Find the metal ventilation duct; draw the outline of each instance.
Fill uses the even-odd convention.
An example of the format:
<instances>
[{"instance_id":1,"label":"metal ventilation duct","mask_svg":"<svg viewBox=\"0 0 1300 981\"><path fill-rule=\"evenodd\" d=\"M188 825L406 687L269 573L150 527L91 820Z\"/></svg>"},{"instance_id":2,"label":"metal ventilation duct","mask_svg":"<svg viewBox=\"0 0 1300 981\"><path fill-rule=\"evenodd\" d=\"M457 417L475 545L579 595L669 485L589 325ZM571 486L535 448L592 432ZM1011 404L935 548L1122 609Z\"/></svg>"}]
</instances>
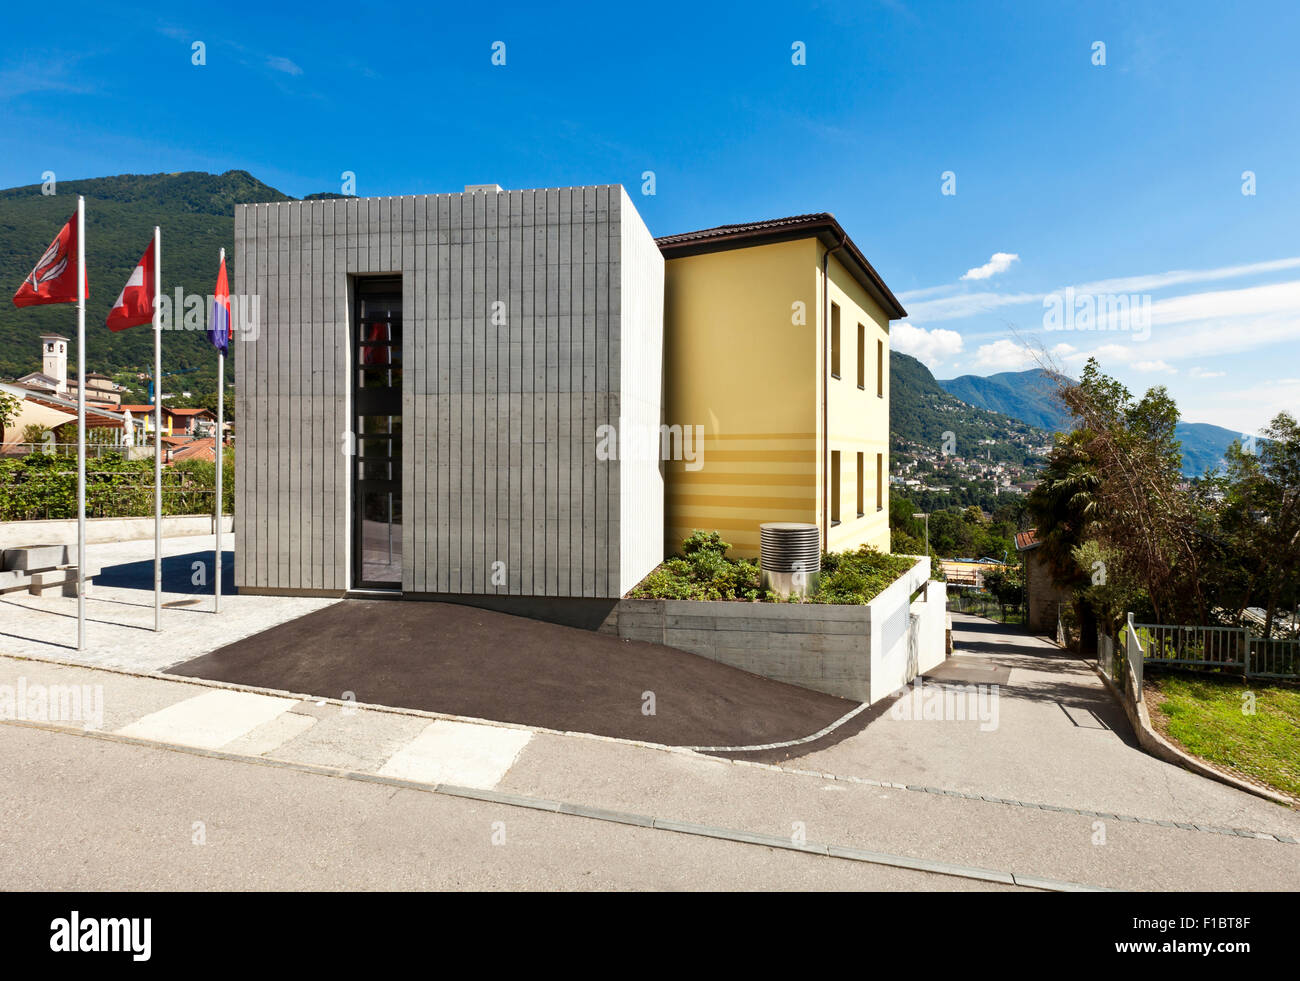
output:
<instances>
[{"instance_id":1,"label":"metal ventilation duct","mask_svg":"<svg viewBox=\"0 0 1300 981\"><path fill-rule=\"evenodd\" d=\"M817 524L792 522L774 522L760 524L760 579L762 587L782 595L807 596L816 590L820 572L820 533Z\"/></svg>"}]
</instances>

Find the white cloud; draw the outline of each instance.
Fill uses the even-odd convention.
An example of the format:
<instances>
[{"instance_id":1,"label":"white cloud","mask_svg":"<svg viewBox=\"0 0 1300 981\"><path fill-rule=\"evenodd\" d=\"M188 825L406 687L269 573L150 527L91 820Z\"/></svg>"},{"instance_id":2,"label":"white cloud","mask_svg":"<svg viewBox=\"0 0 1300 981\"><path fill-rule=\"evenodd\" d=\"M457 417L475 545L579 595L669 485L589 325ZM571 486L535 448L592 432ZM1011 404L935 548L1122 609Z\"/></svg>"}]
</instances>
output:
<instances>
[{"instance_id":1,"label":"white cloud","mask_svg":"<svg viewBox=\"0 0 1300 981\"><path fill-rule=\"evenodd\" d=\"M897 298L904 303L911 301L939 295L950 295L958 289L955 283L905 291L896 294Z\"/></svg>"},{"instance_id":2,"label":"white cloud","mask_svg":"<svg viewBox=\"0 0 1300 981\"><path fill-rule=\"evenodd\" d=\"M988 279L1009 269L1012 263L1019 260L1019 254L998 252L993 254L988 262L981 266L975 267L969 270L961 276L961 280L983 280Z\"/></svg>"},{"instance_id":3,"label":"white cloud","mask_svg":"<svg viewBox=\"0 0 1300 981\"><path fill-rule=\"evenodd\" d=\"M1007 306L1041 302L1041 294L1033 293L1004 294L993 292L980 292L957 295L914 304L909 309L909 319L925 322L959 319L984 313Z\"/></svg>"},{"instance_id":4,"label":"white cloud","mask_svg":"<svg viewBox=\"0 0 1300 981\"><path fill-rule=\"evenodd\" d=\"M1169 286L1262 274L1296 268L1300 268L1300 256L1256 263L1222 267L1205 270L1177 270L1160 273L1108 279L1082 284L1075 287L1077 293L1141 293L1165 288Z\"/></svg>"},{"instance_id":5,"label":"white cloud","mask_svg":"<svg viewBox=\"0 0 1300 981\"><path fill-rule=\"evenodd\" d=\"M1178 369L1171 366L1163 360L1146 360L1133 362L1132 367L1139 372L1146 372L1151 373L1158 372L1172 374L1176 374Z\"/></svg>"},{"instance_id":6,"label":"white cloud","mask_svg":"<svg viewBox=\"0 0 1300 981\"><path fill-rule=\"evenodd\" d=\"M1034 352L1024 344L1008 339L1001 339L989 344L981 345L976 352L974 367L989 373L1024 370L1036 364Z\"/></svg>"},{"instance_id":7,"label":"white cloud","mask_svg":"<svg viewBox=\"0 0 1300 981\"><path fill-rule=\"evenodd\" d=\"M1278 412L1287 411L1294 415L1300 402L1300 378L1283 378L1272 381L1265 381L1235 391L1215 392L1212 396L1202 388L1195 389L1188 399L1178 401L1183 420L1209 422L1247 434L1258 434ZM1212 401L1196 401L1201 394L1208 396Z\"/></svg>"},{"instance_id":8,"label":"white cloud","mask_svg":"<svg viewBox=\"0 0 1300 981\"><path fill-rule=\"evenodd\" d=\"M295 63L288 58L277 56L272 56L267 59L267 66L276 71L295 76L303 74L303 70Z\"/></svg>"},{"instance_id":9,"label":"white cloud","mask_svg":"<svg viewBox=\"0 0 1300 981\"><path fill-rule=\"evenodd\" d=\"M1220 371L1211 371L1196 366L1189 369L1188 374L1189 377L1199 379L1208 379L1222 377L1227 373Z\"/></svg>"},{"instance_id":10,"label":"white cloud","mask_svg":"<svg viewBox=\"0 0 1300 981\"><path fill-rule=\"evenodd\" d=\"M914 356L932 370L945 360L954 356L963 350L962 336L957 332L941 328L931 329L919 328L903 320L891 326L891 345L894 350Z\"/></svg>"}]
</instances>

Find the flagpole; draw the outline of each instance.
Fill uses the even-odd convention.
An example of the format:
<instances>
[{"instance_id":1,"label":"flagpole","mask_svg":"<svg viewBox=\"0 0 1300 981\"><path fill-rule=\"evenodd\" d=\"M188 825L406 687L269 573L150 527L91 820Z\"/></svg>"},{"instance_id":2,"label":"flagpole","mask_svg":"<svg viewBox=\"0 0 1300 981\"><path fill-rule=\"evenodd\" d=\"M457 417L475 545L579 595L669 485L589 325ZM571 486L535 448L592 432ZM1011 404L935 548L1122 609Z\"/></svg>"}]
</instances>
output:
<instances>
[{"instance_id":1,"label":"flagpole","mask_svg":"<svg viewBox=\"0 0 1300 981\"><path fill-rule=\"evenodd\" d=\"M159 225L154 228L154 301L153 305L154 343L155 490L155 544L154 585L155 631L161 631L162 585L162 483L161 402L162 395L161 366L161 237Z\"/></svg>"},{"instance_id":2,"label":"flagpole","mask_svg":"<svg viewBox=\"0 0 1300 981\"><path fill-rule=\"evenodd\" d=\"M77 648L80 652L85 646L86 517L86 386L85 316L86 294L84 216L84 197L79 194L77 208L77 332L78 381L77 410L78 449L77 482L78 532L77 557Z\"/></svg>"},{"instance_id":3,"label":"flagpole","mask_svg":"<svg viewBox=\"0 0 1300 981\"><path fill-rule=\"evenodd\" d=\"M222 580L222 535L223 487L223 425L224 403L224 349L218 346L218 373L217 424L215 446L216 530L214 613L219 612ZM224 269L225 251L223 246L220 255L220 261ZM227 320L226 336L229 337L229 325ZM217 312L214 307L213 314L215 321ZM216 298L219 304L221 298Z\"/></svg>"}]
</instances>

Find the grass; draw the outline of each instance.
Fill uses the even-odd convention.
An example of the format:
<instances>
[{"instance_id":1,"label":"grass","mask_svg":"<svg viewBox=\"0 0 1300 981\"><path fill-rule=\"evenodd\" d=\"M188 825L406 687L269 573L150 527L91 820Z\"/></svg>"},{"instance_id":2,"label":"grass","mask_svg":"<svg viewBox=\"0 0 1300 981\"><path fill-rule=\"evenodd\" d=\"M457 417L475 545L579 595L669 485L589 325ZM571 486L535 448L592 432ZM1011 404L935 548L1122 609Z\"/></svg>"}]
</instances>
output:
<instances>
[{"instance_id":1,"label":"grass","mask_svg":"<svg viewBox=\"0 0 1300 981\"><path fill-rule=\"evenodd\" d=\"M757 602L782 602L787 598L761 589L759 564L751 560L729 558L726 553L732 547L715 532L694 531L683 543L682 554L668 559L649 574L628 595L632 598L691 600L727 600ZM914 565L914 558L883 553L865 546L853 551L824 554L817 591L802 602L851 605L867 603Z\"/></svg>"},{"instance_id":2,"label":"grass","mask_svg":"<svg viewBox=\"0 0 1300 981\"><path fill-rule=\"evenodd\" d=\"M1300 688L1224 676L1206 676L1181 673L1149 672L1145 678L1147 691L1157 696L1148 703L1156 727L1192 754L1252 778L1293 797L1300 797ZM1254 693L1255 714L1244 713L1247 692Z\"/></svg>"}]
</instances>

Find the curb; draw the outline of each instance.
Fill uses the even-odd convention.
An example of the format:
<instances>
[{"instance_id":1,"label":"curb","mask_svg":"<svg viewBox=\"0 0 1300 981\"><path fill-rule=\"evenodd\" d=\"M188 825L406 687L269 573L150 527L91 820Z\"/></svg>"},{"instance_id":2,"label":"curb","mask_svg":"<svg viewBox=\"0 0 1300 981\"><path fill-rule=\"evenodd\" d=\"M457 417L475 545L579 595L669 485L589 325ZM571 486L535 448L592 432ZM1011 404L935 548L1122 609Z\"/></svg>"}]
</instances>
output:
<instances>
[{"instance_id":1,"label":"curb","mask_svg":"<svg viewBox=\"0 0 1300 981\"><path fill-rule=\"evenodd\" d=\"M1222 771L1191 755L1172 744L1152 727L1145 701L1134 704L1123 695L1095 661L1086 661L1106 686L1124 711L1143 750L1162 761L1181 767L1202 776L1292 809L1296 808L1296 801L1288 797Z\"/></svg>"}]
</instances>

